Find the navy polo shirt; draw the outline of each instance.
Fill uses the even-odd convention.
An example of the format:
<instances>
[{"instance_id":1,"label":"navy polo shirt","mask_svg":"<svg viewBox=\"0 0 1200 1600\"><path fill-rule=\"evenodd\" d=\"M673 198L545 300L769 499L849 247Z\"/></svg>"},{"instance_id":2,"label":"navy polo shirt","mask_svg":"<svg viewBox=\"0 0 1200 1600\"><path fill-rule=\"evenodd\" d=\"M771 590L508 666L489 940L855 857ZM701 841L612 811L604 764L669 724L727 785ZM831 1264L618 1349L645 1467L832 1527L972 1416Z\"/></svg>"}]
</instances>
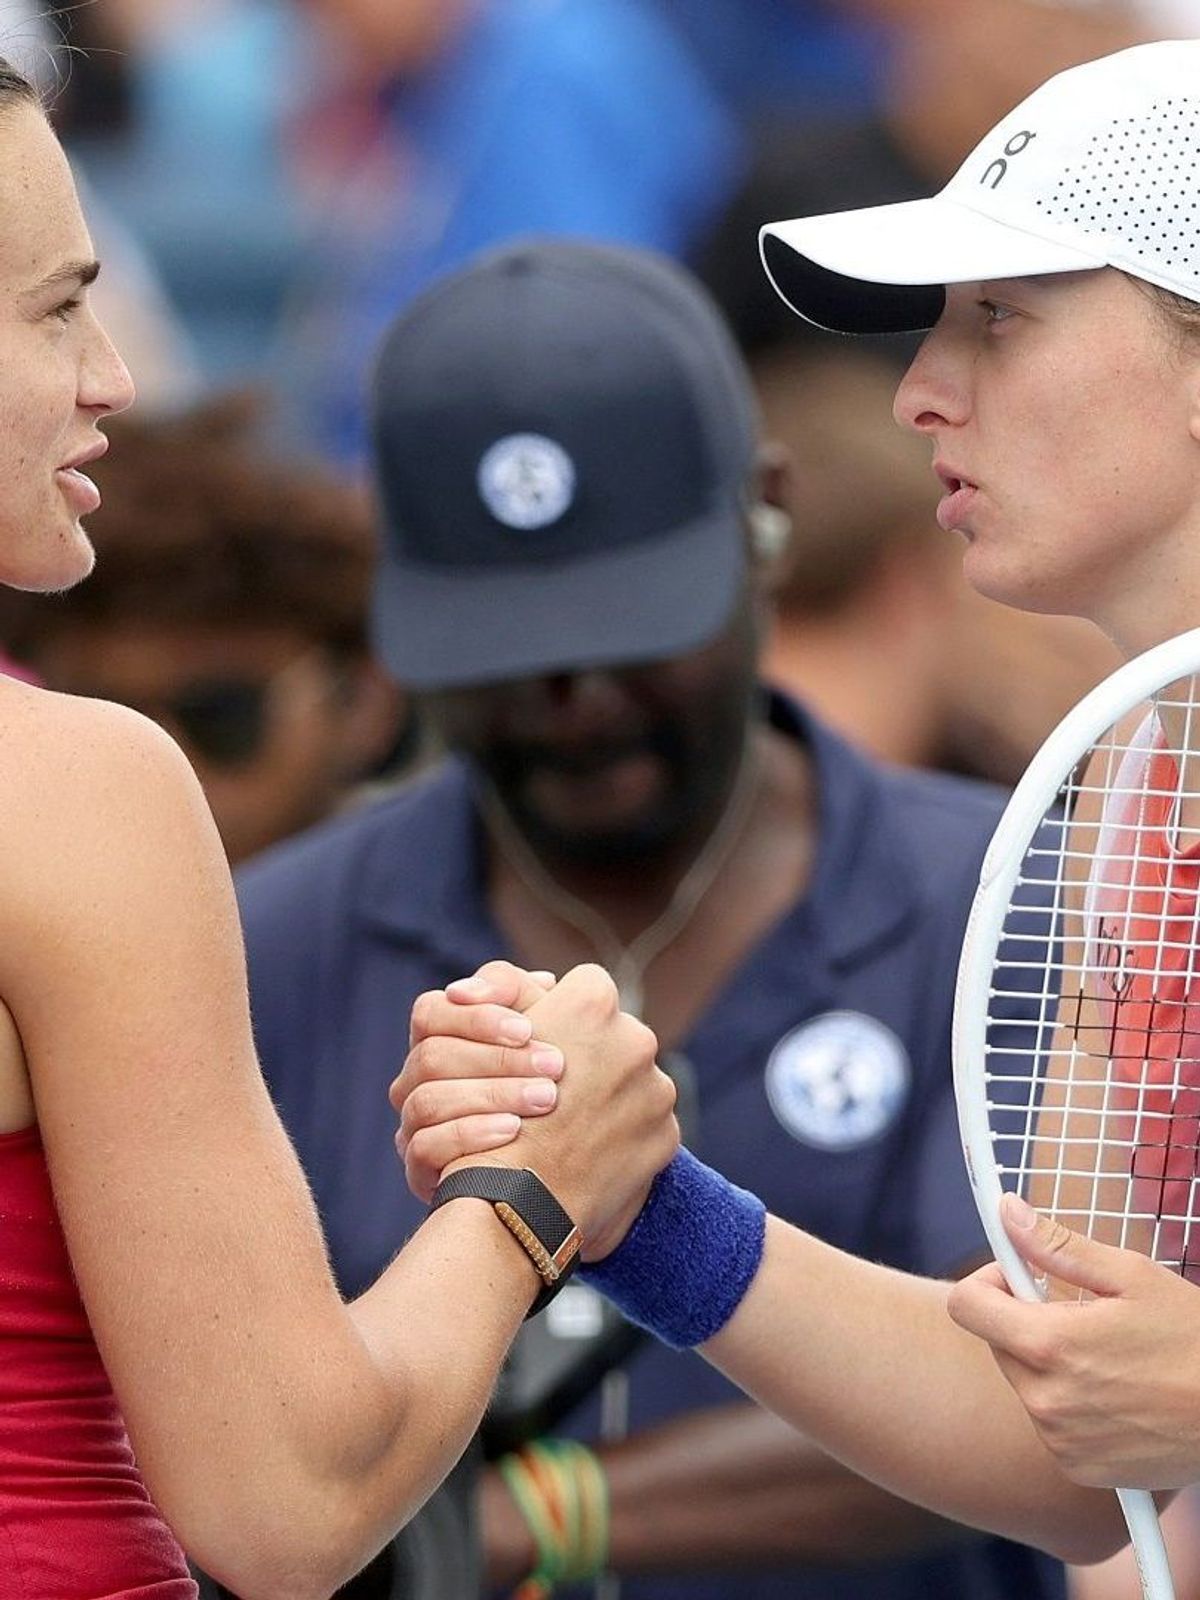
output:
<instances>
[{"instance_id":1,"label":"navy polo shirt","mask_svg":"<svg viewBox=\"0 0 1200 1600\"><path fill-rule=\"evenodd\" d=\"M973 782L872 764L782 699L774 698L771 718L812 753L819 797L817 849L807 892L752 950L681 1047L698 1091L698 1150L714 1167L761 1195L771 1211L856 1254L924 1274L951 1275L986 1249L964 1170L953 1105L949 1039L956 961L981 858L1003 803L997 792ZM424 1214L403 1185L386 1093L405 1056L412 999L506 951L485 900L481 825L465 767L452 760L391 796L275 848L239 875L255 1030L264 1072L314 1188L339 1283L353 1297L375 1278ZM859 1566L624 1579L624 1600L1039 1600L1066 1592L1059 1564L1005 1541L979 1535L937 1556ZM627 1366L631 1430L742 1396L699 1357L646 1342ZM589 1401L570 1430L594 1438L596 1419Z\"/></svg>"}]
</instances>

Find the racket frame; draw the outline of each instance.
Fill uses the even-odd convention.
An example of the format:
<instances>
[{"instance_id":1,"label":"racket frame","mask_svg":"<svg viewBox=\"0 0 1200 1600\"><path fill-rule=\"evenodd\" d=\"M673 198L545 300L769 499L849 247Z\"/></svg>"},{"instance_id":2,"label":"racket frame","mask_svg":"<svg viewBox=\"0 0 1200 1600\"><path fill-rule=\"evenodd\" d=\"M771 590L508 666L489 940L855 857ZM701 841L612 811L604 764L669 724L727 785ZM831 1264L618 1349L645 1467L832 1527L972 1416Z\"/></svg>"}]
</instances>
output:
<instances>
[{"instance_id":1,"label":"racket frame","mask_svg":"<svg viewBox=\"0 0 1200 1600\"><path fill-rule=\"evenodd\" d=\"M965 1161L980 1219L995 1257L1015 1297L1029 1303L1045 1298L1028 1266L1008 1237L999 1212L1004 1191L996 1161L987 1096L987 1029L994 967L1010 903L1029 847L1072 773L1106 732L1165 687L1182 678L1200 674L1200 629L1194 629L1158 644L1119 667L1084 697L1047 737L1014 790L987 848L965 932L956 983L952 1031L954 1088ZM1147 1490L1116 1490L1129 1529L1146 1600L1174 1600L1174 1590L1154 1500Z\"/></svg>"}]
</instances>

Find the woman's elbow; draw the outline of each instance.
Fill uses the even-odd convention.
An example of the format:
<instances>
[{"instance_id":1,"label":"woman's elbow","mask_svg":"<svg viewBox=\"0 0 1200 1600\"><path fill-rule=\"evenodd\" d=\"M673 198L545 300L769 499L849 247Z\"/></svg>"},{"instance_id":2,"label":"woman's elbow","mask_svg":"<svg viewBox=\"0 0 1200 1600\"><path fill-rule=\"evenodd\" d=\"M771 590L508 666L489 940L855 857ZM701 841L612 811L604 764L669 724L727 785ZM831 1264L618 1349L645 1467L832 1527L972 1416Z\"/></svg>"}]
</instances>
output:
<instances>
[{"instance_id":1,"label":"woman's elbow","mask_svg":"<svg viewBox=\"0 0 1200 1600\"><path fill-rule=\"evenodd\" d=\"M242 1600L328 1600L360 1571L378 1551L360 1547L350 1551L313 1548L312 1541L306 1540L303 1550L242 1552L213 1549L206 1560L200 1552L188 1552L207 1575Z\"/></svg>"},{"instance_id":2,"label":"woman's elbow","mask_svg":"<svg viewBox=\"0 0 1200 1600\"><path fill-rule=\"evenodd\" d=\"M243 1505L234 1516L204 1516L201 1525L177 1527L176 1532L189 1556L204 1572L242 1600L327 1600L368 1563L396 1529L379 1527L379 1518L366 1516L360 1498L334 1490L322 1496L320 1505L305 1512L250 1514Z\"/></svg>"},{"instance_id":3,"label":"woman's elbow","mask_svg":"<svg viewBox=\"0 0 1200 1600\"><path fill-rule=\"evenodd\" d=\"M1045 1536L1034 1541L1049 1554L1070 1565L1089 1566L1105 1561L1125 1547L1129 1541L1129 1533L1115 1495L1107 1491L1097 1491L1084 1507L1076 1506L1045 1531Z\"/></svg>"}]
</instances>

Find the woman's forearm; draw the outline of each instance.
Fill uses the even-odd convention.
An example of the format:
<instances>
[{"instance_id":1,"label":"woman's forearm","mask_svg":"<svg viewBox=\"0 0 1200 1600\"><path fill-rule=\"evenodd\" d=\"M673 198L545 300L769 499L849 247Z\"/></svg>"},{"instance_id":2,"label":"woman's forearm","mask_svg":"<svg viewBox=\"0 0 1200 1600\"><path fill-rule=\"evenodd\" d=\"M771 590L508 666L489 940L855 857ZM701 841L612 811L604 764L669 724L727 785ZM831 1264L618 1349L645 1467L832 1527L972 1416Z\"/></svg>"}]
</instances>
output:
<instances>
[{"instance_id":1,"label":"woman's forearm","mask_svg":"<svg viewBox=\"0 0 1200 1600\"><path fill-rule=\"evenodd\" d=\"M1120 1546L1125 1534L1114 1496L1069 1484L1037 1439L1024 1411L996 1369L986 1346L955 1328L944 1309L949 1286L899 1273L842 1253L773 1218L768 1223L764 1263L736 1314L702 1350L706 1357L760 1402L792 1422L846 1464L889 1490L952 1519L1034 1544L1072 1561L1095 1561Z\"/></svg>"},{"instance_id":2,"label":"woman's forearm","mask_svg":"<svg viewBox=\"0 0 1200 1600\"><path fill-rule=\"evenodd\" d=\"M297 1390L281 1400L277 1426L268 1433L233 1423L219 1443L220 1473L182 1473L168 1485L151 1482L185 1547L203 1568L247 1600L318 1600L343 1584L415 1513L455 1464L479 1423L499 1366L538 1286L531 1264L483 1203L461 1201L432 1216L370 1290L350 1306L337 1305L319 1346L276 1352L281 1381L289 1370Z\"/></svg>"}]
</instances>

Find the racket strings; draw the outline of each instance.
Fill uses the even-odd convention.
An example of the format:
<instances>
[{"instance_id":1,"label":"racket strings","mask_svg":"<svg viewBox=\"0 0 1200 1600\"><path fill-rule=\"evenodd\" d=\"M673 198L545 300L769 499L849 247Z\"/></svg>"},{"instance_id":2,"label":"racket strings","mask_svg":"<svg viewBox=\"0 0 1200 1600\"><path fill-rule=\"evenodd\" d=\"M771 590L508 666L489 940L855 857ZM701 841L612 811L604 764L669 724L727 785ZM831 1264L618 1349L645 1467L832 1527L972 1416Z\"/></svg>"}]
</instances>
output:
<instances>
[{"instance_id":1,"label":"racket strings","mask_svg":"<svg viewBox=\"0 0 1200 1600\"><path fill-rule=\"evenodd\" d=\"M1200 1156L1200 759L1193 679L1158 698L1136 729L1110 733L1075 770L1032 842L1010 900L990 991L987 1060L988 1116L1001 1182L1080 1232L1145 1251L1172 1268L1200 1281L1200 1226L1196 1225Z\"/></svg>"}]
</instances>

